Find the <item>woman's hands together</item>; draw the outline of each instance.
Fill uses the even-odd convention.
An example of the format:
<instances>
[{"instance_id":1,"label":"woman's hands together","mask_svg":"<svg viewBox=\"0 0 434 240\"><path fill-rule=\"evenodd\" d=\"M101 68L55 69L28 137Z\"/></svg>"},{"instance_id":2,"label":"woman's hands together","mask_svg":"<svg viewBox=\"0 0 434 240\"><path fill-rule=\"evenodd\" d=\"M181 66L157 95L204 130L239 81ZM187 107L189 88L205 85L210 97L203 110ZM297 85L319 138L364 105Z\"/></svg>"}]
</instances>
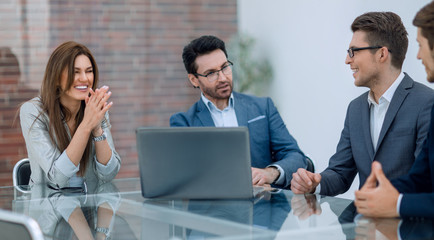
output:
<instances>
[{"instance_id":1,"label":"woman's hands together","mask_svg":"<svg viewBox=\"0 0 434 240\"><path fill-rule=\"evenodd\" d=\"M86 105L84 114L84 118L82 122L91 129L93 136L100 136L102 133L101 122L105 114L110 108L113 104L113 102L107 102L113 92L108 91L110 87L104 86L98 89L98 88L94 91L89 87L90 92L90 96L86 97L85 101Z\"/></svg>"}]
</instances>

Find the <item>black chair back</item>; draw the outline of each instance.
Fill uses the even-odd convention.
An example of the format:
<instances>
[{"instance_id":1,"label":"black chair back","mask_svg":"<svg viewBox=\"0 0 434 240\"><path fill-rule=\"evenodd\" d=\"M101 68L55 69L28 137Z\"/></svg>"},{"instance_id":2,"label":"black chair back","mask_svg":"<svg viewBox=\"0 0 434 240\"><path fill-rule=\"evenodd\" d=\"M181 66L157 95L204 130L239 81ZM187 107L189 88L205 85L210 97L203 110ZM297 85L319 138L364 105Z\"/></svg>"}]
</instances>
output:
<instances>
[{"instance_id":1,"label":"black chair back","mask_svg":"<svg viewBox=\"0 0 434 240\"><path fill-rule=\"evenodd\" d=\"M17 185L27 185L29 184L30 176L31 172L30 165L29 161L25 162L23 162L19 167L18 165L17 174Z\"/></svg>"}]
</instances>

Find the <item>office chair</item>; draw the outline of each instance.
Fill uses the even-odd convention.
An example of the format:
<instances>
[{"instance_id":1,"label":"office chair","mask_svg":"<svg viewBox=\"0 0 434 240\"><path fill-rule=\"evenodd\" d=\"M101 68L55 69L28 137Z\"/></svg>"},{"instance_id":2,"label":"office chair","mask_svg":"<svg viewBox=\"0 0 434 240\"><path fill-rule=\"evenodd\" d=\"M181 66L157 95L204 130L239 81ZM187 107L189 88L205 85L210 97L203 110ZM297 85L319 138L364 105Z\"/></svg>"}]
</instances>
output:
<instances>
[{"instance_id":1,"label":"office chair","mask_svg":"<svg viewBox=\"0 0 434 240\"><path fill-rule=\"evenodd\" d=\"M29 189L28 188L27 186L29 183L31 171L30 167L30 163L28 158L24 158L16 163L13 170L13 184L15 188L19 191L23 193L27 193Z\"/></svg>"},{"instance_id":2,"label":"office chair","mask_svg":"<svg viewBox=\"0 0 434 240\"><path fill-rule=\"evenodd\" d=\"M2 240L14 240L18 239L23 240L44 240L43 234L37 222L31 218L25 215L12 212L0 209L0 231Z\"/></svg>"},{"instance_id":3,"label":"office chair","mask_svg":"<svg viewBox=\"0 0 434 240\"><path fill-rule=\"evenodd\" d=\"M307 168L305 169L313 173L315 172L315 164L313 160L308 156L306 156L307 164Z\"/></svg>"}]
</instances>

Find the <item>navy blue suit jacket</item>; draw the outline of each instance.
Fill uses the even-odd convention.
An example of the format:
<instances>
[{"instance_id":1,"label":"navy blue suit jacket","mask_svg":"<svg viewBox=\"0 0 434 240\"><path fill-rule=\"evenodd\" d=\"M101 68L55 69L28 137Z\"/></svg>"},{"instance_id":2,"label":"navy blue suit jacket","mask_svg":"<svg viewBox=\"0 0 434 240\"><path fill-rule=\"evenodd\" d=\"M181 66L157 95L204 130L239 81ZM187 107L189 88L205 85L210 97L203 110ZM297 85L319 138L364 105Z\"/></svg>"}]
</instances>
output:
<instances>
[{"instance_id":1,"label":"navy blue suit jacket","mask_svg":"<svg viewBox=\"0 0 434 240\"><path fill-rule=\"evenodd\" d=\"M289 188L293 173L299 168L306 168L307 164L304 154L299 148L295 139L291 136L275 106L270 98L261 98L234 92L233 91L235 112L239 126L248 126L250 139L251 163L252 167L260 168L264 168L271 164L279 165L285 172L284 184L277 187L285 188ZM215 126L209 110L200 98L187 112L177 113L171 116L170 121L170 126L183 127L196 127Z\"/></svg>"},{"instance_id":2,"label":"navy blue suit jacket","mask_svg":"<svg viewBox=\"0 0 434 240\"><path fill-rule=\"evenodd\" d=\"M399 211L401 217L421 217L434 218L434 120L434 106L431 112L431 121L428 136L420 153L408 174L391 181L398 191L403 194Z\"/></svg>"},{"instance_id":3,"label":"navy blue suit jacket","mask_svg":"<svg viewBox=\"0 0 434 240\"><path fill-rule=\"evenodd\" d=\"M399 177L407 174L421 150L429 129L430 113L434 100L434 91L428 87L412 80L406 73L404 78L397 88L386 113L376 148L372 144L370 129L370 111L367 99L370 92L366 92L351 102L348 107L345 123L336 152L330 159L328 168L321 173L321 195L336 195L346 192L350 187L357 173L359 173L359 181L361 187L370 174L372 161L376 160L380 162L386 175L389 179Z\"/></svg>"}]
</instances>

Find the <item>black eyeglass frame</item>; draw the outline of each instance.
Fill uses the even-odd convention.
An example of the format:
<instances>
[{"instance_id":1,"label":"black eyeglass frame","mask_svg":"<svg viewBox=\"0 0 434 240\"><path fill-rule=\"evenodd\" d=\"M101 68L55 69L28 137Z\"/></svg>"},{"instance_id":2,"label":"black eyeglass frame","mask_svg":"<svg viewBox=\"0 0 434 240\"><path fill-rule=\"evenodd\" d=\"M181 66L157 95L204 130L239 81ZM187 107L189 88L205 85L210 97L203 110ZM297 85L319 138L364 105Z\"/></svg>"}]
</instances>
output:
<instances>
[{"instance_id":1,"label":"black eyeglass frame","mask_svg":"<svg viewBox=\"0 0 434 240\"><path fill-rule=\"evenodd\" d=\"M213 74L217 73L221 71L224 75L223 70L229 67L231 68L233 65L233 63L232 62L228 60L227 63L228 64L224 66L219 70L210 72L206 74L202 74L196 73L193 75L198 76L206 77L210 82L214 82L215 80L213 81L209 80L208 76L212 74Z\"/></svg>"},{"instance_id":2,"label":"black eyeglass frame","mask_svg":"<svg viewBox=\"0 0 434 240\"><path fill-rule=\"evenodd\" d=\"M349 48L347 51L348 54L350 58L353 58L354 56L354 52L362 50L371 49L379 49L385 46L367 46L369 47L353 48ZM389 49L387 50L390 52L392 52Z\"/></svg>"}]
</instances>

